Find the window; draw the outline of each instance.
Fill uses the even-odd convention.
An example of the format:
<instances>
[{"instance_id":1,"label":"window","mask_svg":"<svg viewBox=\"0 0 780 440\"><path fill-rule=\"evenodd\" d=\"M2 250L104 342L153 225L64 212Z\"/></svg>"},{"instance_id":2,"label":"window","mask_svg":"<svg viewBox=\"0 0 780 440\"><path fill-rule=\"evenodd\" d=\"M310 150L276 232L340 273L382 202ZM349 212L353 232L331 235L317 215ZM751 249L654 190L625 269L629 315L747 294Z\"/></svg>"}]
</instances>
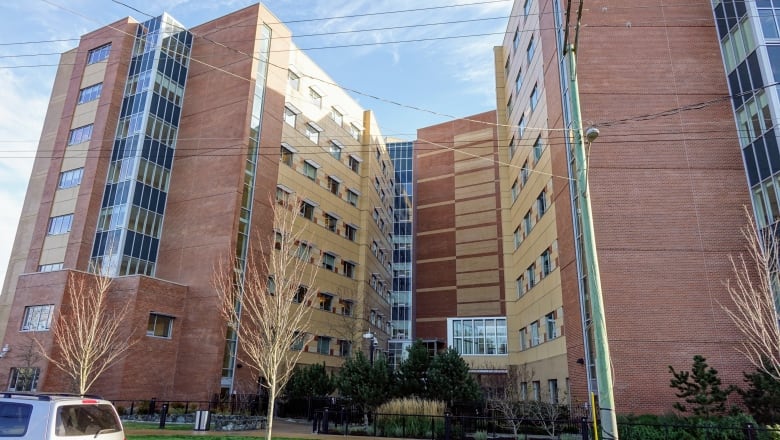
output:
<instances>
[{"instance_id":1,"label":"window","mask_svg":"<svg viewBox=\"0 0 780 440\"><path fill-rule=\"evenodd\" d=\"M533 226L531 214L531 211L529 210L523 219L523 226L525 234L525 236L528 236L532 230Z\"/></svg>"},{"instance_id":2,"label":"window","mask_svg":"<svg viewBox=\"0 0 780 440\"><path fill-rule=\"evenodd\" d=\"M539 98L538 93L538 85L534 84L533 88L530 95L530 103L531 111L534 111L538 103Z\"/></svg>"},{"instance_id":3,"label":"window","mask_svg":"<svg viewBox=\"0 0 780 440\"><path fill-rule=\"evenodd\" d=\"M338 222L339 218L336 216L332 214L326 214L325 217L326 226L329 231L334 232L338 232Z\"/></svg>"},{"instance_id":4,"label":"window","mask_svg":"<svg viewBox=\"0 0 780 440\"><path fill-rule=\"evenodd\" d=\"M327 311L331 311L332 309L333 296L329 294L325 293L318 293L319 309Z\"/></svg>"},{"instance_id":5,"label":"window","mask_svg":"<svg viewBox=\"0 0 780 440\"><path fill-rule=\"evenodd\" d=\"M321 354L328 355L330 354L330 346L331 338L329 337L321 336L318 338L317 351L317 352Z\"/></svg>"},{"instance_id":6,"label":"window","mask_svg":"<svg viewBox=\"0 0 780 440\"><path fill-rule=\"evenodd\" d=\"M35 305L25 307L24 316L22 322L21 331L44 331L49 330L51 323L54 307L54 305Z\"/></svg>"},{"instance_id":7,"label":"window","mask_svg":"<svg viewBox=\"0 0 780 440\"><path fill-rule=\"evenodd\" d=\"M558 402L558 388L557 379L552 379L548 380L548 388L550 401L549 403L554 405L559 403Z\"/></svg>"},{"instance_id":8,"label":"window","mask_svg":"<svg viewBox=\"0 0 780 440\"><path fill-rule=\"evenodd\" d=\"M361 159L354 155L350 155L349 158L349 166L352 171L359 174L360 170L360 164L362 161Z\"/></svg>"},{"instance_id":9,"label":"window","mask_svg":"<svg viewBox=\"0 0 780 440\"><path fill-rule=\"evenodd\" d=\"M285 204L289 202L290 194L293 192L290 189L282 186L277 186L276 193L276 199L277 203L281 204ZM281 234L279 234L279 242L281 242Z\"/></svg>"},{"instance_id":10,"label":"window","mask_svg":"<svg viewBox=\"0 0 780 440\"><path fill-rule=\"evenodd\" d=\"M535 43L534 36L532 35L528 45L527 48L527 55L526 53L528 63L530 64L532 60L534 54L535 48Z\"/></svg>"},{"instance_id":11,"label":"window","mask_svg":"<svg viewBox=\"0 0 780 440\"><path fill-rule=\"evenodd\" d=\"M102 90L102 82L94 85L86 87L80 90L78 98L77 104L81 104L89 102L95 100L99 98Z\"/></svg>"},{"instance_id":12,"label":"window","mask_svg":"<svg viewBox=\"0 0 780 440\"><path fill-rule=\"evenodd\" d=\"M454 318L448 319L448 332L452 337L452 347L463 355L484 355L507 354L506 319L502 317L489 317L487 318Z\"/></svg>"},{"instance_id":13,"label":"window","mask_svg":"<svg viewBox=\"0 0 780 440\"><path fill-rule=\"evenodd\" d=\"M105 60L109 57L111 46L111 44L107 44L94 49L93 49L88 52L87 60L87 64L93 64Z\"/></svg>"},{"instance_id":14,"label":"window","mask_svg":"<svg viewBox=\"0 0 780 440\"><path fill-rule=\"evenodd\" d=\"M310 87L309 90L309 96L311 101L317 108L321 108L322 104L322 95L316 90L312 87Z\"/></svg>"},{"instance_id":15,"label":"window","mask_svg":"<svg viewBox=\"0 0 780 440\"><path fill-rule=\"evenodd\" d=\"M527 329L524 327L519 330L519 334L520 350L526 350L528 347L528 338Z\"/></svg>"},{"instance_id":16,"label":"window","mask_svg":"<svg viewBox=\"0 0 780 440\"><path fill-rule=\"evenodd\" d=\"M319 142L319 138L322 128L311 122L310 122L305 125L305 134L308 139L317 145Z\"/></svg>"},{"instance_id":17,"label":"window","mask_svg":"<svg viewBox=\"0 0 780 440\"><path fill-rule=\"evenodd\" d=\"M517 278L516 279L516 293L518 300L525 292L525 282L524 277L522 274Z\"/></svg>"},{"instance_id":18,"label":"window","mask_svg":"<svg viewBox=\"0 0 780 440\"><path fill-rule=\"evenodd\" d=\"M336 159L339 160L341 159L341 155L343 147L343 145L339 142L335 140L330 141L329 151L330 155Z\"/></svg>"},{"instance_id":19,"label":"window","mask_svg":"<svg viewBox=\"0 0 780 440\"><path fill-rule=\"evenodd\" d=\"M358 201L359 193L354 190L350 189L347 193L347 200L352 206L356 206L358 205Z\"/></svg>"},{"instance_id":20,"label":"window","mask_svg":"<svg viewBox=\"0 0 780 440\"><path fill-rule=\"evenodd\" d=\"M520 171L520 181L523 186L527 183L530 172L528 164L528 161L527 161L523 163L523 164Z\"/></svg>"},{"instance_id":21,"label":"window","mask_svg":"<svg viewBox=\"0 0 780 440\"><path fill-rule=\"evenodd\" d=\"M540 381L534 381L532 382L533 392L533 397L535 401L540 401L541 399L541 394Z\"/></svg>"},{"instance_id":22,"label":"window","mask_svg":"<svg viewBox=\"0 0 780 440\"><path fill-rule=\"evenodd\" d=\"M268 276L267 281L267 290L270 295L273 296L276 294L276 285L275 280L273 276Z\"/></svg>"},{"instance_id":23,"label":"window","mask_svg":"<svg viewBox=\"0 0 780 440\"><path fill-rule=\"evenodd\" d=\"M48 230L48 235L55 235L62 234L70 232L73 218L73 214L66 214L68 215L57 216L50 218Z\"/></svg>"},{"instance_id":24,"label":"window","mask_svg":"<svg viewBox=\"0 0 780 440\"><path fill-rule=\"evenodd\" d=\"M352 301L343 301L342 304L341 311L342 315L347 316L352 316L353 312L353 305Z\"/></svg>"},{"instance_id":25,"label":"window","mask_svg":"<svg viewBox=\"0 0 780 440\"><path fill-rule=\"evenodd\" d=\"M515 250L519 247L522 241L522 232L520 227L517 227L514 231L513 233L514 247Z\"/></svg>"},{"instance_id":26,"label":"window","mask_svg":"<svg viewBox=\"0 0 780 440\"><path fill-rule=\"evenodd\" d=\"M533 153L534 163L538 163L541 157L543 152L544 146L541 140L541 136L542 135L538 136L532 148L533 149Z\"/></svg>"},{"instance_id":27,"label":"window","mask_svg":"<svg viewBox=\"0 0 780 440\"><path fill-rule=\"evenodd\" d=\"M61 172L60 175L58 187L60 189L65 189L73 187L80 185L82 179L83 173L83 168L79 168L75 169Z\"/></svg>"},{"instance_id":28,"label":"window","mask_svg":"<svg viewBox=\"0 0 780 440\"><path fill-rule=\"evenodd\" d=\"M297 253L297 257L303 260L308 261L310 258L312 247L312 246L307 243L303 242L299 244Z\"/></svg>"},{"instance_id":29,"label":"window","mask_svg":"<svg viewBox=\"0 0 780 440\"><path fill-rule=\"evenodd\" d=\"M519 70L517 74L515 80L515 90L518 94L520 90L523 80L522 72L522 69Z\"/></svg>"},{"instance_id":30,"label":"window","mask_svg":"<svg viewBox=\"0 0 780 440\"><path fill-rule=\"evenodd\" d=\"M288 70L288 86L292 89L297 90L299 89L300 81L300 77L297 73L292 70Z\"/></svg>"},{"instance_id":31,"label":"window","mask_svg":"<svg viewBox=\"0 0 780 440\"><path fill-rule=\"evenodd\" d=\"M300 211L300 215L305 218L309 220L313 220L314 219L314 215L315 205L311 203L305 201L301 203Z\"/></svg>"},{"instance_id":32,"label":"window","mask_svg":"<svg viewBox=\"0 0 780 440\"><path fill-rule=\"evenodd\" d=\"M532 347L536 346L540 344L539 329L539 322L537 321L532 322L530 328L531 335L530 346Z\"/></svg>"},{"instance_id":33,"label":"window","mask_svg":"<svg viewBox=\"0 0 780 440\"><path fill-rule=\"evenodd\" d=\"M340 340L339 343L339 356L344 357L349 357L351 354L351 341L344 340Z\"/></svg>"},{"instance_id":34,"label":"window","mask_svg":"<svg viewBox=\"0 0 780 440\"><path fill-rule=\"evenodd\" d=\"M542 277L545 277L551 273L553 268L551 250L547 249L540 255L541 269Z\"/></svg>"},{"instance_id":35,"label":"window","mask_svg":"<svg viewBox=\"0 0 780 440\"><path fill-rule=\"evenodd\" d=\"M523 114L520 119L518 125L518 138L522 138L523 135L526 128L526 122L524 118L524 114Z\"/></svg>"},{"instance_id":36,"label":"window","mask_svg":"<svg viewBox=\"0 0 780 440\"><path fill-rule=\"evenodd\" d=\"M165 338L171 338L172 334L173 320L175 319L171 316L168 316L155 313L150 313L148 323L146 335L151 336Z\"/></svg>"},{"instance_id":37,"label":"window","mask_svg":"<svg viewBox=\"0 0 780 440\"><path fill-rule=\"evenodd\" d=\"M535 286L537 282L536 277L536 267L535 263L532 263L526 270L526 277L528 284L528 290L529 290Z\"/></svg>"},{"instance_id":38,"label":"window","mask_svg":"<svg viewBox=\"0 0 780 440\"><path fill-rule=\"evenodd\" d=\"M518 48L519 44L520 36L519 31L517 28L514 33L513 40L513 49L515 50Z\"/></svg>"},{"instance_id":39,"label":"window","mask_svg":"<svg viewBox=\"0 0 780 440\"><path fill-rule=\"evenodd\" d=\"M354 278L355 272L355 264L351 262L347 261L342 261L342 273L346 276L350 278Z\"/></svg>"},{"instance_id":40,"label":"window","mask_svg":"<svg viewBox=\"0 0 780 440\"><path fill-rule=\"evenodd\" d=\"M357 127L357 126L353 124L349 124L348 130L350 134L355 140L359 140L360 137L361 129Z\"/></svg>"},{"instance_id":41,"label":"window","mask_svg":"<svg viewBox=\"0 0 780 440\"><path fill-rule=\"evenodd\" d=\"M356 241L357 228L351 225L347 224L346 226L345 224L345 236L348 240L352 241Z\"/></svg>"},{"instance_id":42,"label":"window","mask_svg":"<svg viewBox=\"0 0 780 440\"><path fill-rule=\"evenodd\" d=\"M8 391L14 391L18 392L25 391L29 392L36 391L40 373L40 368L34 367L13 367L10 372L8 388ZM10 435L11 438L17 435ZM29 417L29 409L27 412Z\"/></svg>"},{"instance_id":43,"label":"window","mask_svg":"<svg viewBox=\"0 0 780 440\"><path fill-rule=\"evenodd\" d=\"M317 171L320 166L315 162L308 159L304 161L303 174L311 180L315 180L317 175Z\"/></svg>"},{"instance_id":44,"label":"window","mask_svg":"<svg viewBox=\"0 0 780 440\"><path fill-rule=\"evenodd\" d=\"M297 289L294 297L293 300L294 303L302 303L305 299L308 289L308 287L301 285L299 285Z\"/></svg>"},{"instance_id":45,"label":"window","mask_svg":"<svg viewBox=\"0 0 780 440\"><path fill-rule=\"evenodd\" d=\"M537 212L538 218L540 218L546 213L547 209L547 204L546 191L542 191L537 198L537 203L536 201L537 208Z\"/></svg>"},{"instance_id":46,"label":"window","mask_svg":"<svg viewBox=\"0 0 780 440\"><path fill-rule=\"evenodd\" d=\"M296 126L297 115L301 113L299 110L290 104L286 104L284 112L284 122L293 127L297 127Z\"/></svg>"},{"instance_id":47,"label":"window","mask_svg":"<svg viewBox=\"0 0 780 440\"><path fill-rule=\"evenodd\" d=\"M509 144L509 152L510 158L513 157L517 149L517 146L515 142L515 137L513 136L510 141Z\"/></svg>"},{"instance_id":48,"label":"window","mask_svg":"<svg viewBox=\"0 0 780 440\"><path fill-rule=\"evenodd\" d=\"M519 186L518 181L516 178L511 187L511 198L513 203L517 200L519 193Z\"/></svg>"},{"instance_id":49,"label":"window","mask_svg":"<svg viewBox=\"0 0 780 440\"><path fill-rule=\"evenodd\" d=\"M531 0L525 0L523 7L523 12L525 17L527 17L529 15L531 7Z\"/></svg>"},{"instance_id":50,"label":"window","mask_svg":"<svg viewBox=\"0 0 780 440\"><path fill-rule=\"evenodd\" d=\"M80 143L90 141L93 128L93 124L91 124L76 128L70 130L68 141L68 145L72 145Z\"/></svg>"},{"instance_id":51,"label":"window","mask_svg":"<svg viewBox=\"0 0 780 440\"><path fill-rule=\"evenodd\" d=\"M340 187L340 183L341 181L337 178L333 176L329 176L328 179L328 187L331 193L338 195L339 193Z\"/></svg>"},{"instance_id":52,"label":"window","mask_svg":"<svg viewBox=\"0 0 780 440\"><path fill-rule=\"evenodd\" d=\"M521 382L520 393L520 397L522 401L526 401L528 398L528 383L526 382Z\"/></svg>"},{"instance_id":53,"label":"window","mask_svg":"<svg viewBox=\"0 0 780 440\"><path fill-rule=\"evenodd\" d=\"M509 57L507 57L504 68L505 70L505 78L509 79L510 67L511 67L510 62L511 58Z\"/></svg>"},{"instance_id":54,"label":"window","mask_svg":"<svg viewBox=\"0 0 780 440\"><path fill-rule=\"evenodd\" d=\"M282 143L280 150L280 158L281 162L288 166L292 167L293 165L294 150L290 147Z\"/></svg>"},{"instance_id":55,"label":"window","mask_svg":"<svg viewBox=\"0 0 780 440\"><path fill-rule=\"evenodd\" d=\"M334 271L335 269L335 259L336 259L335 255L328 253L324 253L322 259L322 267L327 270L330 271Z\"/></svg>"},{"instance_id":56,"label":"window","mask_svg":"<svg viewBox=\"0 0 780 440\"><path fill-rule=\"evenodd\" d=\"M306 337L306 334L295 330L294 335L294 339L292 343L290 348L293 350L297 351L301 351L303 348Z\"/></svg>"},{"instance_id":57,"label":"window","mask_svg":"<svg viewBox=\"0 0 780 440\"><path fill-rule=\"evenodd\" d=\"M332 107L331 112L331 118L334 122L340 126L343 124L343 112L342 112L338 109L336 107Z\"/></svg>"},{"instance_id":58,"label":"window","mask_svg":"<svg viewBox=\"0 0 780 440\"><path fill-rule=\"evenodd\" d=\"M39 265L38 270L38 272L49 272L62 270L63 266L62 262L58 263L54 263L50 264Z\"/></svg>"},{"instance_id":59,"label":"window","mask_svg":"<svg viewBox=\"0 0 780 440\"><path fill-rule=\"evenodd\" d=\"M545 316L546 336L546 340L551 340L557 338L556 322L555 313L551 312Z\"/></svg>"}]
</instances>

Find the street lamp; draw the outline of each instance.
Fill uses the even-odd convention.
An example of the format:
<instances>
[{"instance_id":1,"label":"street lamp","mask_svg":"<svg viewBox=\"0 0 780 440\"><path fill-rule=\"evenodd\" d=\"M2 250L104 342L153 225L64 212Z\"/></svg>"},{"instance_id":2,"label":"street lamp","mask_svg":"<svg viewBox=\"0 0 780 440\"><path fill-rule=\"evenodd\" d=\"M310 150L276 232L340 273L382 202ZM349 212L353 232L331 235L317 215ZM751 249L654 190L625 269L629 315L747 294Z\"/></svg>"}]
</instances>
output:
<instances>
[{"instance_id":1,"label":"street lamp","mask_svg":"<svg viewBox=\"0 0 780 440\"><path fill-rule=\"evenodd\" d=\"M370 365L373 366L374 360L374 352L378 342L374 334L370 330L362 335L363 338L369 341L369 357Z\"/></svg>"}]
</instances>

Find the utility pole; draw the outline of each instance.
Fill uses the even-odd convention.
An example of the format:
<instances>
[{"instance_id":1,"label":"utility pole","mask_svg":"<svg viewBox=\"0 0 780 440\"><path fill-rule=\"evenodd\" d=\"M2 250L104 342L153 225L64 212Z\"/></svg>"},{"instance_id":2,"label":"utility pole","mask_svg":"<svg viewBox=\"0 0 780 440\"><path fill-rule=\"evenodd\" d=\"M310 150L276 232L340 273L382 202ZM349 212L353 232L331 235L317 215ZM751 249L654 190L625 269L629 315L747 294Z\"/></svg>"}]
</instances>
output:
<instances>
[{"instance_id":1,"label":"utility pole","mask_svg":"<svg viewBox=\"0 0 780 440\"><path fill-rule=\"evenodd\" d=\"M598 393L599 414L604 439L618 439L618 435L613 393L610 355L604 313L604 309L593 223L588 181L588 160L585 148L585 141L589 144L598 136L598 129L589 128L585 139L583 135L577 74L576 53L576 43L567 45L566 50L569 74L569 94L572 117L573 147L575 157L577 196L579 204L578 211L581 224L583 257L583 266L586 272L591 314L591 324L594 337L596 374Z\"/></svg>"}]
</instances>

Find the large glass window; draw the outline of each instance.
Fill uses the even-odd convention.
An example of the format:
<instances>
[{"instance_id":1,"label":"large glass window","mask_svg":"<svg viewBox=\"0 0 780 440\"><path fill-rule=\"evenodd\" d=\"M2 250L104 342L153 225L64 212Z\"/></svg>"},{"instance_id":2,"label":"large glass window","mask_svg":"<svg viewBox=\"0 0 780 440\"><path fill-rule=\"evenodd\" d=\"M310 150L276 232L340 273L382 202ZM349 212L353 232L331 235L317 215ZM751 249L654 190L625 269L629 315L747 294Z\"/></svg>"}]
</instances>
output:
<instances>
[{"instance_id":1,"label":"large glass window","mask_svg":"<svg viewBox=\"0 0 780 440\"><path fill-rule=\"evenodd\" d=\"M489 317L487 318L453 318L449 319L449 332L452 346L462 355L502 355L507 353L506 324L506 318L500 317Z\"/></svg>"},{"instance_id":2,"label":"large glass window","mask_svg":"<svg viewBox=\"0 0 780 440\"><path fill-rule=\"evenodd\" d=\"M147 336L161 337L164 338L171 338L174 318L170 316L154 313L150 313L147 328Z\"/></svg>"},{"instance_id":3,"label":"large glass window","mask_svg":"<svg viewBox=\"0 0 780 440\"><path fill-rule=\"evenodd\" d=\"M81 127L75 128L70 130L68 141L68 145L72 145L80 143L90 141L93 128L93 124L89 124Z\"/></svg>"},{"instance_id":4,"label":"large glass window","mask_svg":"<svg viewBox=\"0 0 780 440\"><path fill-rule=\"evenodd\" d=\"M79 168L75 169L61 172L58 187L60 189L65 189L77 186L81 183L82 178L83 174L83 168Z\"/></svg>"},{"instance_id":5,"label":"large glass window","mask_svg":"<svg viewBox=\"0 0 780 440\"><path fill-rule=\"evenodd\" d=\"M46 331L50 329L54 306L55 305L34 305L25 307L24 316L22 322L21 331Z\"/></svg>"},{"instance_id":6,"label":"large glass window","mask_svg":"<svg viewBox=\"0 0 780 440\"><path fill-rule=\"evenodd\" d=\"M317 349L318 353L326 355L330 355L330 347L331 339L330 337L320 336L318 339Z\"/></svg>"},{"instance_id":7,"label":"large glass window","mask_svg":"<svg viewBox=\"0 0 780 440\"><path fill-rule=\"evenodd\" d=\"M36 367L15 367L11 369L9 378L8 391L16 391L18 392L25 391L29 392L36 391L40 373L40 369ZM26 410L27 418L32 410L32 405L20 405L22 411ZM3 407L7 407L8 403L2 403ZM30 407L28 409L23 407Z\"/></svg>"},{"instance_id":8,"label":"large glass window","mask_svg":"<svg viewBox=\"0 0 780 440\"><path fill-rule=\"evenodd\" d=\"M50 218L48 230L48 235L57 235L66 233L70 232L73 218L73 214L65 214L67 215L57 216Z\"/></svg>"},{"instance_id":9,"label":"large glass window","mask_svg":"<svg viewBox=\"0 0 780 440\"><path fill-rule=\"evenodd\" d=\"M104 45L89 51L87 57L87 64L93 64L107 59L110 55L111 43Z\"/></svg>"},{"instance_id":10,"label":"large glass window","mask_svg":"<svg viewBox=\"0 0 780 440\"><path fill-rule=\"evenodd\" d=\"M95 100L99 98L102 90L102 82L94 85L86 87L80 90L78 98L77 104L81 104Z\"/></svg>"}]
</instances>

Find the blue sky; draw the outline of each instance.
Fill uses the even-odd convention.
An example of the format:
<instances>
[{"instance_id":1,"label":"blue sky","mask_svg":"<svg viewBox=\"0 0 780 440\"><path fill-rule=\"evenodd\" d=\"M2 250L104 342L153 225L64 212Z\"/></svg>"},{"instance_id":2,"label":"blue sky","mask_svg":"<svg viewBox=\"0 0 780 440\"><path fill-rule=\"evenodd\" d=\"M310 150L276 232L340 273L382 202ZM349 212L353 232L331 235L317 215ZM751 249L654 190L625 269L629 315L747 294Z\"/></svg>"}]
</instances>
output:
<instances>
[{"instance_id":1,"label":"blue sky","mask_svg":"<svg viewBox=\"0 0 780 440\"><path fill-rule=\"evenodd\" d=\"M362 93L352 95L363 107L374 111L383 134L413 140L417 129L450 120L446 115L461 117L495 109L495 90L493 66L493 47L501 44L512 4L510 0L269 0L263 3L292 30L295 42L341 86ZM142 22L149 17L130 8L155 16L166 11L186 26L194 26L255 3L247 0L122 0L123 4L110 0L8 0L0 3L0 161L0 281L4 277L56 68L58 54L74 47L79 36L129 15ZM42 43L13 44L46 40Z\"/></svg>"}]
</instances>

